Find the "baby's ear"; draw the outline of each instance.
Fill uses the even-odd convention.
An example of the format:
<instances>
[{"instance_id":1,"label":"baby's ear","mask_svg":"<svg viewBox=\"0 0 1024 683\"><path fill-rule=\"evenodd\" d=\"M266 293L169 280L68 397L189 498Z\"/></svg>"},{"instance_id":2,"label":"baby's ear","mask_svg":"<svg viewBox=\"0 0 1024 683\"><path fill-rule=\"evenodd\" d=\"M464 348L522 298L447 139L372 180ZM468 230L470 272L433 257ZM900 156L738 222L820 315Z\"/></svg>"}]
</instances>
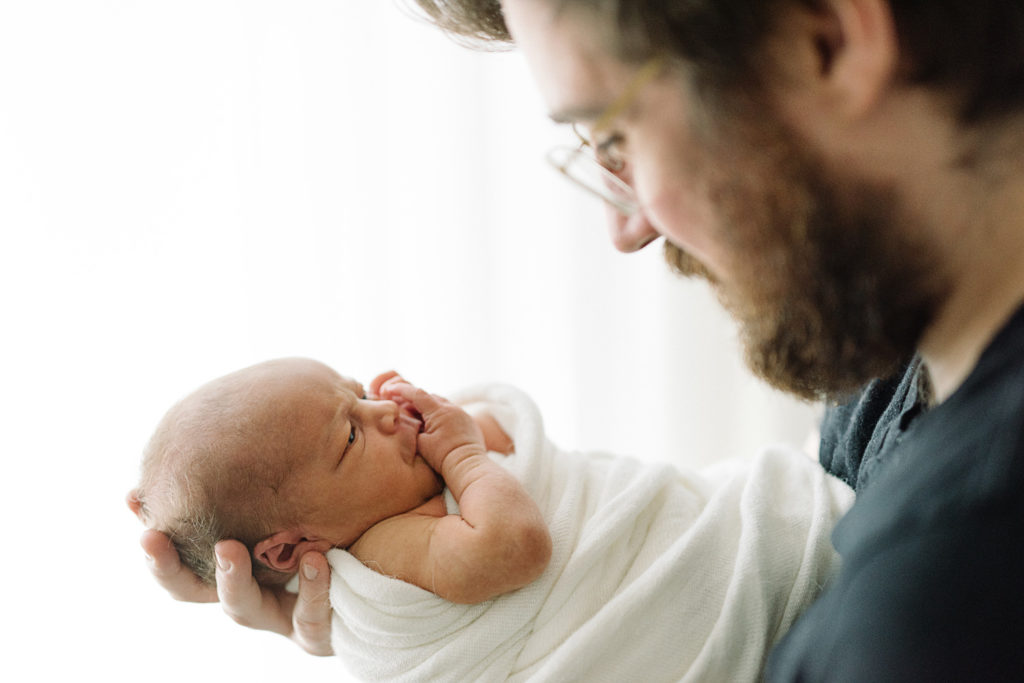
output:
<instances>
[{"instance_id":1,"label":"baby's ear","mask_svg":"<svg viewBox=\"0 0 1024 683\"><path fill-rule=\"evenodd\" d=\"M301 531L294 530L276 532L257 543L254 549L254 555L261 562L272 569L283 572L292 573L296 572L302 555L308 551L324 552L331 547L331 543L318 539L311 539L304 536Z\"/></svg>"}]
</instances>

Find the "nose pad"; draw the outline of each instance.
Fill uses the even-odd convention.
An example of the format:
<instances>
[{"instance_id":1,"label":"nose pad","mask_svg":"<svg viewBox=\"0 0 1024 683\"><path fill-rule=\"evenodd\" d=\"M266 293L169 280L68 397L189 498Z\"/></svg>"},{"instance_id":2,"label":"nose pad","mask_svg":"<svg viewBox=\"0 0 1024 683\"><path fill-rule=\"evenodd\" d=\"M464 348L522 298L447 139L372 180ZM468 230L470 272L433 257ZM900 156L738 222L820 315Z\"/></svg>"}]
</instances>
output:
<instances>
[{"instance_id":1,"label":"nose pad","mask_svg":"<svg viewBox=\"0 0 1024 683\"><path fill-rule=\"evenodd\" d=\"M621 252L628 253L638 251L652 242L660 235L641 210L637 211L628 217L610 205L606 205L606 217L608 221L610 237L614 247Z\"/></svg>"}]
</instances>

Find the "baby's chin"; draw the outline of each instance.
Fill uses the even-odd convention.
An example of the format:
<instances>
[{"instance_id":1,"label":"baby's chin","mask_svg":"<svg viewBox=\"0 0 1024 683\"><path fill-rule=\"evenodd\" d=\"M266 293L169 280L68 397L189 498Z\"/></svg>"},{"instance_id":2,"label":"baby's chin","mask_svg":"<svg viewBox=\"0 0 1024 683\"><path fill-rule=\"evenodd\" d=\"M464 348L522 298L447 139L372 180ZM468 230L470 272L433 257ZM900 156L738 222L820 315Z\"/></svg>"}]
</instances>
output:
<instances>
[{"instance_id":1,"label":"baby's chin","mask_svg":"<svg viewBox=\"0 0 1024 683\"><path fill-rule=\"evenodd\" d=\"M432 468L424 457L417 451L415 455L415 466L426 468L433 476L433 485L429 490L428 494L423 498L426 500L441 493L445 487L445 483L441 475Z\"/></svg>"},{"instance_id":2,"label":"baby's chin","mask_svg":"<svg viewBox=\"0 0 1024 683\"><path fill-rule=\"evenodd\" d=\"M431 481L427 484L423 490L422 502L426 502L440 494L444 491L446 485L442 476L433 469L422 455L417 451L414 457L414 467L418 469L422 468L428 471L432 477Z\"/></svg>"}]
</instances>

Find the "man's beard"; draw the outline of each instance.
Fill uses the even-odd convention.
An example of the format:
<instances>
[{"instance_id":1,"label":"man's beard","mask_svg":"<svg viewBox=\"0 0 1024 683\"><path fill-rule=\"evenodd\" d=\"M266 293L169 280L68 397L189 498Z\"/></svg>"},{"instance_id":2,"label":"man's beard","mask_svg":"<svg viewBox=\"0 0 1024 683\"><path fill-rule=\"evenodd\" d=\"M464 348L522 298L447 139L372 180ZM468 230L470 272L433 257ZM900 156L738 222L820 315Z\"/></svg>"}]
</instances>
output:
<instances>
[{"instance_id":1,"label":"man's beard","mask_svg":"<svg viewBox=\"0 0 1024 683\"><path fill-rule=\"evenodd\" d=\"M746 151L762 155L753 163L718 170L709 184L712 189L710 199L724 227L719 237L733 258L720 280L691 255L666 240L665 257L671 268L682 275L702 277L712 283L722 303L738 321L748 367L771 385L806 399L841 398L875 377L889 376L911 357L949 288L930 252L919 243L923 231L901 212L895 190L828 172L825 164L811 157L789 132L763 119L745 126Z\"/></svg>"}]
</instances>

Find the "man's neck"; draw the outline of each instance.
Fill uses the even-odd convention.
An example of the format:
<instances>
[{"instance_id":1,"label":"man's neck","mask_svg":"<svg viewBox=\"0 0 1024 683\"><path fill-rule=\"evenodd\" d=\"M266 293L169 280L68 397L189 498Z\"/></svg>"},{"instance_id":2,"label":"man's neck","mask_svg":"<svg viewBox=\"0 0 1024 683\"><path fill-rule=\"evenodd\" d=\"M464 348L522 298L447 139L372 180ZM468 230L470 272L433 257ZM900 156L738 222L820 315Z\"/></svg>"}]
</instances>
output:
<instances>
[{"instance_id":1,"label":"man's neck","mask_svg":"<svg viewBox=\"0 0 1024 683\"><path fill-rule=\"evenodd\" d=\"M934 403L940 403L953 394L973 370L981 354L1005 323L1024 302L1024 180L1017 182L1022 174L1008 181L996 192L989 191L975 206L978 210L977 219L956 234L958 244L952 245L949 257L954 273L953 289L935 320L925 333L920 347L933 389Z\"/></svg>"}]
</instances>

